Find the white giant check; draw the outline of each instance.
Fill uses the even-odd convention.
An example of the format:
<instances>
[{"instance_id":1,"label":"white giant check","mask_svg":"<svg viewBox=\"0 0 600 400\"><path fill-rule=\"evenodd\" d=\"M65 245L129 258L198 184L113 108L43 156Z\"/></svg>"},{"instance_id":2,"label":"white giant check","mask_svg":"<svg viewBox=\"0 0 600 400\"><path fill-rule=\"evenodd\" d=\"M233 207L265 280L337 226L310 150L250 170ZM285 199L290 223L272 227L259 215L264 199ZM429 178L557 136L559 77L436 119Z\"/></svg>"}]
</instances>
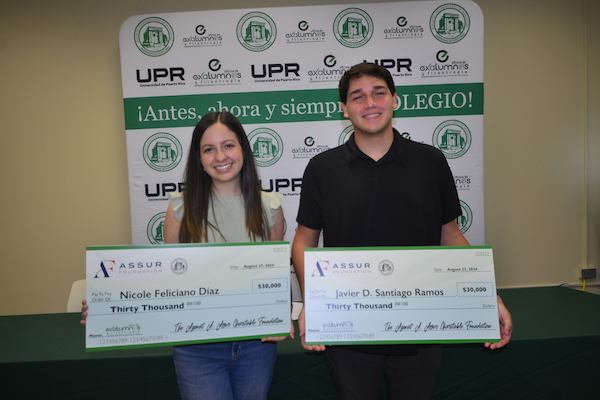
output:
<instances>
[{"instance_id":1,"label":"white giant check","mask_svg":"<svg viewBox=\"0 0 600 400\"><path fill-rule=\"evenodd\" d=\"M87 247L87 267L86 296L89 307L86 325L86 348L92 351L112 348L183 344L238 340L287 335L290 329L290 255L288 241L245 244L200 244L149 246Z\"/></svg>"},{"instance_id":2,"label":"white giant check","mask_svg":"<svg viewBox=\"0 0 600 400\"><path fill-rule=\"evenodd\" d=\"M446 343L459 342L496 342L500 340L498 311L492 249L486 246L466 247L325 248L306 249L305 254L305 284L304 301L307 344Z\"/></svg>"}]
</instances>

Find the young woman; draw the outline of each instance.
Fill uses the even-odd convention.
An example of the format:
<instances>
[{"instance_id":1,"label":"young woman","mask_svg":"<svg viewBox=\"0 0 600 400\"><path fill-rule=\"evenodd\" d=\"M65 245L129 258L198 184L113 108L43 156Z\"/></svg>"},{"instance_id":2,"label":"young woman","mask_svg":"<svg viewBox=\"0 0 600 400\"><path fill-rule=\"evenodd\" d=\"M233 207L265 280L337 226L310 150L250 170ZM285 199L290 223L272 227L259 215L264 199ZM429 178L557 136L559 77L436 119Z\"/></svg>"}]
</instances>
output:
<instances>
[{"instance_id":1,"label":"young woman","mask_svg":"<svg viewBox=\"0 0 600 400\"><path fill-rule=\"evenodd\" d=\"M194 129L185 174L185 189L183 193L172 193L165 219L165 243L202 243L283 241L284 219L281 204L281 195L262 191L260 185L250 145L240 122L229 112L213 112L203 116ZM174 347L174 358L180 393L183 400L265 400L270 386L276 355L276 342L286 337L274 337L255 340L203 344ZM82 313L84 325L88 307L84 299Z\"/></svg>"},{"instance_id":2,"label":"young woman","mask_svg":"<svg viewBox=\"0 0 600 400\"><path fill-rule=\"evenodd\" d=\"M214 112L203 116L194 129L185 175L185 191L180 194L172 194L165 219L165 243L201 243L275 241L283 241L284 221L281 205L281 195L261 191L251 148L241 124L233 115L227 112ZM174 347L174 357L178 381L182 399L257 399L266 399L272 376L276 355L276 346L273 342L284 338L266 338L268 339L216 343Z\"/></svg>"}]
</instances>

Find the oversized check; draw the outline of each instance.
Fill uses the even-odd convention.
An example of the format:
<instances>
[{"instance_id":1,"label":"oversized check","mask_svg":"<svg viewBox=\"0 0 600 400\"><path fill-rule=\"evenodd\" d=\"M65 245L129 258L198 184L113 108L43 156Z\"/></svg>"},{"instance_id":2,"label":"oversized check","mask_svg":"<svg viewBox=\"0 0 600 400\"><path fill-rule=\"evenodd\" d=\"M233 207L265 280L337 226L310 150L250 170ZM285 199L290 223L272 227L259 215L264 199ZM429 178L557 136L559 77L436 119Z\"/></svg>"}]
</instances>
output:
<instances>
[{"instance_id":1,"label":"oversized check","mask_svg":"<svg viewBox=\"0 0 600 400\"><path fill-rule=\"evenodd\" d=\"M309 249L305 251L305 282L304 301L307 344L363 344L408 343L493 342L500 341L498 310L492 249L486 246L462 247L328 248Z\"/></svg>"},{"instance_id":2,"label":"oversized check","mask_svg":"<svg viewBox=\"0 0 600 400\"><path fill-rule=\"evenodd\" d=\"M86 296L89 307L86 325L86 348L92 351L126 346L131 347L182 344L237 340L286 335L290 329L290 255L288 242L267 242L247 244L200 244L149 246L87 247L87 258Z\"/></svg>"}]
</instances>

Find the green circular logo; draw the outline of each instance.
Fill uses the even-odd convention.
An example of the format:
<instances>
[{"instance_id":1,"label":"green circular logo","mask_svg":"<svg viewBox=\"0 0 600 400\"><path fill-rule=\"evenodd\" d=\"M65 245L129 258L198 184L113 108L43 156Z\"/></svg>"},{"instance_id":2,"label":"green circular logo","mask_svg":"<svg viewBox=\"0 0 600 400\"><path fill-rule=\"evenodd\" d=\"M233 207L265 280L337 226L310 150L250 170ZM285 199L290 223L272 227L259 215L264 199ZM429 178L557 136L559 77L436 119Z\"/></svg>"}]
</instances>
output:
<instances>
[{"instance_id":1,"label":"green circular logo","mask_svg":"<svg viewBox=\"0 0 600 400\"><path fill-rule=\"evenodd\" d=\"M134 33L134 39L137 46L140 51L148 56L155 57L161 56L167 53L173 45L174 41L174 31L167 21L157 17L152 17L145 19L138 24Z\"/></svg>"},{"instance_id":2,"label":"green circular logo","mask_svg":"<svg viewBox=\"0 0 600 400\"><path fill-rule=\"evenodd\" d=\"M373 22L370 16L362 10L357 8L348 8L339 13L335 19L333 25L333 32L338 42L347 47L352 48L356 48L364 45L372 38L374 27Z\"/></svg>"},{"instance_id":3,"label":"green circular logo","mask_svg":"<svg viewBox=\"0 0 600 400\"><path fill-rule=\"evenodd\" d=\"M460 200L460 204L462 213L457 219L457 224L459 228L461 233L463 234L467 232L471 226L473 221L473 215L472 211L468 205L464 201Z\"/></svg>"},{"instance_id":4,"label":"green circular logo","mask_svg":"<svg viewBox=\"0 0 600 400\"><path fill-rule=\"evenodd\" d=\"M470 19L469 15L463 7L455 4L445 4L438 7L433 13L430 18L430 29L434 37L439 41L443 43L450 44L458 42L466 36L470 27Z\"/></svg>"},{"instance_id":5,"label":"green circular logo","mask_svg":"<svg viewBox=\"0 0 600 400\"><path fill-rule=\"evenodd\" d=\"M283 142L280 136L274 131L268 128L259 128L254 130L247 136L254 155L255 162L258 167L266 167L274 165L283 156Z\"/></svg>"},{"instance_id":6,"label":"green circular logo","mask_svg":"<svg viewBox=\"0 0 600 400\"><path fill-rule=\"evenodd\" d=\"M471 132L465 124L456 120L448 120L439 125L435 130L433 136L433 145L443 152L447 159L454 159L465 155L471 146L472 138Z\"/></svg>"},{"instance_id":7,"label":"green circular logo","mask_svg":"<svg viewBox=\"0 0 600 400\"><path fill-rule=\"evenodd\" d=\"M155 245L164 243L164 220L167 212L161 212L152 217L148 223L147 228L147 236L150 243Z\"/></svg>"},{"instance_id":8,"label":"green circular logo","mask_svg":"<svg viewBox=\"0 0 600 400\"><path fill-rule=\"evenodd\" d=\"M345 128L340 135L338 139L338 145L342 145L348 141L351 136L354 132L354 128L352 124L351 124Z\"/></svg>"},{"instance_id":9,"label":"green circular logo","mask_svg":"<svg viewBox=\"0 0 600 400\"><path fill-rule=\"evenodd\" d=\"M143 147L143 158L147 165L154 170L161 172L169 171L175 168L180 162L182 158L182 146L178 140L173 135L166 133L156 133L147 139Z\"/></svg>"},{"instance_id":10,"label":"green circular logo","mask_svg":"<svg viewBox=\"0 0 600 400\"><path fill-rule=\"evenodd\" d=\"M259 52L268 49L275 41L277 33L277 29L275 23L271 17L261 12L251 12L241 18L237 25L236 32L239 41L242 46L250 51Z\"/></svg>"}]
</instances>

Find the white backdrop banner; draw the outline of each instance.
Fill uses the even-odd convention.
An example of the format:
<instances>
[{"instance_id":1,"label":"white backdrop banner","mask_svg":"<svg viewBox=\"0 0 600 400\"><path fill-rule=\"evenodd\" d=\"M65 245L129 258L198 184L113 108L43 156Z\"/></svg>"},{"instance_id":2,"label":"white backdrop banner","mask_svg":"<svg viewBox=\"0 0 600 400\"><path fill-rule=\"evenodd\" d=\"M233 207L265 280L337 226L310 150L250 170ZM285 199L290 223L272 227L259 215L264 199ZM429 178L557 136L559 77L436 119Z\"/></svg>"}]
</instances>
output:
<instances>
[{"instance_id":1,"label":"white backdrop banner","mask_svg":"<svg viewBox=\"0 0 600 400\"><path fill-rule=\"evenodd\" d=\"M128 161L133 245L161 244L169 192L183 190L182 179L193 128L202 115L210 111L229 110L242 122L254 152L263 190L282 193L286 225L285 240L292 242L304 168L313 156L345 142L352 132L352 126L343 116L337 89L339 79L351 66L364 61L374 62L387 68L393 76L400 104L394 115L394 127L406 138L438 147L446 156L454 175L463 211L458 221L461 230L472 245L484 245L483 150L483 18L480 8L471 1L415 1L364 4L201 11L132 16L123 23L120 33L120 44Z\"/></svg>"}]
</instances>

